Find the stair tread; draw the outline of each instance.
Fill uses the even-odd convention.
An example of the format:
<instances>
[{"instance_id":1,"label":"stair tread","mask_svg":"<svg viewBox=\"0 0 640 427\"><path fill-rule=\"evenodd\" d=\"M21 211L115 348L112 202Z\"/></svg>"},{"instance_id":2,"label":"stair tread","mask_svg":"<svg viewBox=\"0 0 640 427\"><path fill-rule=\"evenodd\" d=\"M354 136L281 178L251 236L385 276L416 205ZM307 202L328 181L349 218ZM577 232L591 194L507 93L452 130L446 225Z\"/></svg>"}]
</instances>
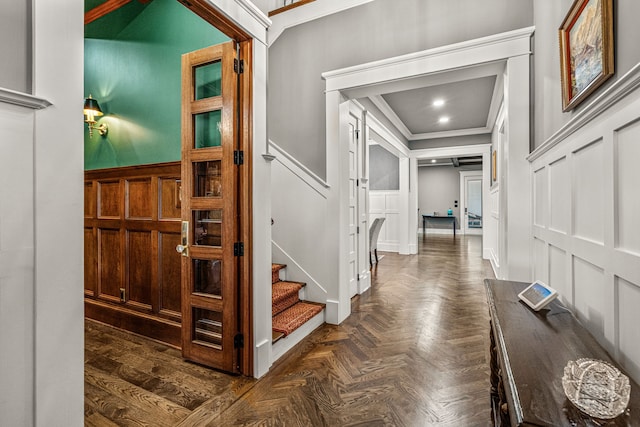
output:
<instances>
[{"instance_id":1,"label":"stair tread","mask_svg":"<svg viewBox=\"0 0 640 427\"><path fill-rule=\"evenodd\" d=\"M271 286L275 286L279 284L294 284L298 285L302 288L306 286L307 285L306 282L302 282L286 280L280 280L271 284L273 285Z\"/></svg>"},{"instance_id":2,"label":"stair tread","mask_svg":"<svg viewBox=\"0 0 640 427\"><path fill-rule=\"evenodd\" d=\"M274 316L295 304L299 301L299 293L301 286L295 283L281 282L276 282L272 287L272 316Z\"/></svg>"},{"instance_id":3,"label":"stair tread","mask_svg":"<svg viewBox=\"0 0 640 427\"><path fill-rule=\"evenodd\" d=\"M305 301L300 301L273 317L272 322L272 327L273 331L283 333L285 337L319 313L324 309L325 305L317 303Z\"/></svg>"},{"instance_id":4,"label":"stair tread","mask_svg":"<svg viewBox=\"0 0 640 427\"><path fill-rule=\"evenodd\" d=\"M274 331L272 329L272 344L276 342L280 339L284 337L284 335L282 332Z\"/></svg>"},{"instance_id":5,"label":"stair tread","mask_svg":"<svg viewBox=\"0 0 640 427\"><path fill-rule=\"evenodd\" d=\"M286 267L286 266L287 265L283 264L272 263L272 283L274 283L280 280L279 276L280 270Z\"/></svg>"},{"instance_id":6,"label":"stair tread","mask_svg":"<svg viewBox=\"0 0 640 427\"><path fill-rule=\"evenodd\" d=\"M272 263L272 272L275 271L277 271L281 269L286 267L286 264L284 264Z\"/></svg>"}]
</instances>

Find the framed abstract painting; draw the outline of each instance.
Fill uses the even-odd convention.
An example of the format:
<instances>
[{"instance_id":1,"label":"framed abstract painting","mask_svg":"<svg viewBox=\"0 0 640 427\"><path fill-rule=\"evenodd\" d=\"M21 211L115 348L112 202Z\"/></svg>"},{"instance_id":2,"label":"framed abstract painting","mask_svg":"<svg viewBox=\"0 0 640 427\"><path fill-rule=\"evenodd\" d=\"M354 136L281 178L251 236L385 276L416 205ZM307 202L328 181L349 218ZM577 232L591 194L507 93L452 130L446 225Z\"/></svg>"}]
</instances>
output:
<instances>
[{"instance_id":1,"label":"framed abstract painting","mask_svg":"<svg viewBox=\"0 0 640 427\"><path fill-rule=\"evenodd\" d=\"M572 110L604 82L614 74L613 4L613 0L575 0L568 12L559 30L559 36L563 111Z\"/></svg>"}]
</instances>

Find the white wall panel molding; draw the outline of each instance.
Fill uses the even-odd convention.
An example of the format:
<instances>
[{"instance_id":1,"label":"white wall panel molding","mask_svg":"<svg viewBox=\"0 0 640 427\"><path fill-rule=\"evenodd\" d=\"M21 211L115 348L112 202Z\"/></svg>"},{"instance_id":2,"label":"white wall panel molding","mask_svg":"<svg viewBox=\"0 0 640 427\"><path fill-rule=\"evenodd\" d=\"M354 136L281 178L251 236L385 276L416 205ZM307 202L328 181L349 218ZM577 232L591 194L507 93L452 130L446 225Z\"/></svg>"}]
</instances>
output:
<instances>
[{"instance_id":1,"label":"white wall panel molding","mask_svg":"<svg viewBox=\"0 0 640 427\"><path fill-rule=\"evenodd\" d=\"M37 110L48 107L48 106L53 105L48 100L31 95L16 91L0 87L0 102L10 104L16 105Z\"/></svg>"},{"instance_id":2,"label":"white wall panel molding","mask_svg":"<svg viewBox=\"0 0 640 427\"><path fill-rule=\"evenodd\" d=\"M615 237L615 246L620 250L640 257L640 201L638 185L640 181L640 169L637 164L640 157L640 120L636 120L614 132L614 154L615 174L614 178L615 192L615 216L616 222Z\"/></svg>"},{"instance_id":3,"label":"white wall panel molding","mask_svg":"<svg viewBox=\"0 0 640 427\"><path fill-rule=\"evenodd\" d=\"M640 303L640 222L637 215L640 210L640 192L637 188L640 176L637 160L640 156L640 87L638 80L639 72L636 67L632 73L606 91L576 117L564 131L558 134L529 156L534 217L532 221L533 241L532 270L537 274L546 275L550 285L560 292L562 301L575 312L596 338L628 371L636 380L640 380L640 368L637 362L640 358L640 330L636 327L640 320L640 312L636 309ZM542 171L546 171L547 184L543 182ZM545 216L549 221L540 221Z\"/></svg>"},{"instance_id":4,"label":"white wall panel molding","mask_svg":"<svg viewBox=\"0 0 640 427\"><path fill-rule=\"evenodd\" d=\"M619 360L621 364L632 376L636 378L640 377L640 330L635 323L637 320L637 312L640 305L640 287L630 282L619 277L616 277L617 311L616 324L618 325L616 341L619 343Z\"/></svg>"},{"instance_id":5,"label":"white wall panel molding","mask_svg":"<svg viewBox=\"0 0 640 427\"><path fill-rule=\"evenodd\" d=\"M378 238L378 247L379 251L400 252L400 230L399 226L401 213L401 204L400 191L369 191L370 202L369 209L369 223L372 224L374 219L381 217L385 219Z\"/></svg>"},{"instance_id":6,"label":"white wall panel molding","mask_svg":"<svg viewBox=\"0 0 640 427\"><path fill-rule=\"evenodd\" d=\"M34 226L35 211L33 194L34 182L34 111L14 105L0 102L0 180L3 184L0 189L0 324L5 325L0 333L0 384L5 385L0 392L0 425L15 426L34 426L34 382L35 376L34 355L35 351L34 332L35 245Z\"/></svg>"}]
</instances>

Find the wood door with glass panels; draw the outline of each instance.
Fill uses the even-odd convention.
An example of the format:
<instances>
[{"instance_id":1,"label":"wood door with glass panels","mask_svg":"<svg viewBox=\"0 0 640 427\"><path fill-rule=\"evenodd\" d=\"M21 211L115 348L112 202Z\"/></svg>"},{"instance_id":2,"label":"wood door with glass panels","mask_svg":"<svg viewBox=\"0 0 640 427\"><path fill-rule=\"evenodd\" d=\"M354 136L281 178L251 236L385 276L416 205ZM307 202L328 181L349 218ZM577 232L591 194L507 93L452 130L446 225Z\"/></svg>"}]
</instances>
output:
<instances>
[{"instance_id":1,"label":"wood door with glass panels","mask_svg":"<svg viewBox=\"0 0 640 427\"><path fill-rule=\"evenodd\" d=\"M238 169L234 162L237 137L238 80L235 42L231 41L185 54L182 58L182 179L181 190L182 240L176 249L182 254L182 351L185 359L230 372L238 372L237 335L239 331L238 308L238 258L240 247L238 243Z\"/></svg>"}]
</instances>

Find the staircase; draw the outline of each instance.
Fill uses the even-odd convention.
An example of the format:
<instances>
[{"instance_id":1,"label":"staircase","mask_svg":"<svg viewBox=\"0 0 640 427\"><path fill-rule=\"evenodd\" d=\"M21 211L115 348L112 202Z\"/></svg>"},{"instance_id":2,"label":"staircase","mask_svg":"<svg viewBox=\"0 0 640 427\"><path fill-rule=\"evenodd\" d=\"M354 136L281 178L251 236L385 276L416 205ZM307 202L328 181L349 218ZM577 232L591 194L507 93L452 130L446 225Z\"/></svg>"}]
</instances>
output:
<instances>
[{"instance_id":1,"label":"staircase","mask_svg":"<svg viewBox=\"0 0 640 427\"><path fill-rule=\"evenodd\" d=\"M286 264L272 264L272 344L273 360L276 360L324 322L324 304L304 301L304 291L305 283L283 280Z\"/></svg>"}]
</instances>

